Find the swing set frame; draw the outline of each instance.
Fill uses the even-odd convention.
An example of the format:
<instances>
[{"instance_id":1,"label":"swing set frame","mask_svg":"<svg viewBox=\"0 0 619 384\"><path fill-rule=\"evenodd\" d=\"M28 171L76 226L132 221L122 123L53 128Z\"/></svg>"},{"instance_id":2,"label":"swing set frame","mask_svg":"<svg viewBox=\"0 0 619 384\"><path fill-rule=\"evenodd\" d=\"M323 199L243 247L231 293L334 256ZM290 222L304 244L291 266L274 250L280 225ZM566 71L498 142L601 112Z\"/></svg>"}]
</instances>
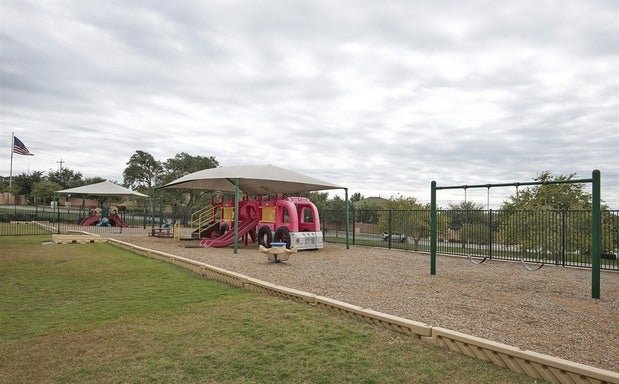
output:
<instances>
[{"instance_id":1,"label":"swing set frame","mask_svg":"<svg viewBox=\"0 0 619 384\"><path fill-rule=\"evenodd\" d=\"M438 222L437 217L436 194L438 190L457 189L464 189L465 193L467 189L474 188L488 188L488 194L491 187L516 187L534 185L571 184L580 184L587 183L591 184L592 194L592 216L591 239L592 272L591 297L595 299L600 299L601 256L601 175L599 170L593 170L591 179L579 179L548 181L503 183L490 184L468 185L437 186L436 181L431 181L431 206L430 229L430 248L431 260L430 271L431 275L436 275L437 233L437 226ZM528 270L532 270L523 262L523 266ZM473 263L480 264L483 262Z\"/></svg>"}]
</instances>

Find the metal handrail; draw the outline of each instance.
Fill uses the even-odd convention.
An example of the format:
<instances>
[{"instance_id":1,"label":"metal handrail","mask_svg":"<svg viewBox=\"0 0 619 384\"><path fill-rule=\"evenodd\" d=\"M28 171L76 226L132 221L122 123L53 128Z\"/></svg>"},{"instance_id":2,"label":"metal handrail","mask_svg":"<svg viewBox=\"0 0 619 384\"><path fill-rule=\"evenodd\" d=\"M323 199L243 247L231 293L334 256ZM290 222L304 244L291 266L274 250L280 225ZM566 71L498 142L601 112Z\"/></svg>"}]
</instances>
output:
<instances>
[{"instance_id":1,"label":"metal handrail","mask_svg":"<svg viewBox=\"0 0 619 384\"><path fill-rule=\"evenodd\" d=\"M189 225L192 233L197 231L199 234L203 230L212 222L214 214L214 207L211 205L209 205L193 213L191 216Z\"/></svg>"}]
</instances>

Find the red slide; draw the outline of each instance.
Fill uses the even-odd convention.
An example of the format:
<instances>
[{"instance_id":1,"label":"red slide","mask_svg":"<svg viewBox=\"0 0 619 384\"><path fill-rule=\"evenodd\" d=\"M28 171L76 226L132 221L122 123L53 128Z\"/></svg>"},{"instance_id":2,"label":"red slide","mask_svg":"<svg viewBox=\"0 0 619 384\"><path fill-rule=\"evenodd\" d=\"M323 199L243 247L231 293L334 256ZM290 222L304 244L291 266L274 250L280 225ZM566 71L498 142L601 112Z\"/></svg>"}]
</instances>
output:
<instances>
[{"instance_id":1,"label":"red slide","mask_svg":"<svg viewBox=\"0 0 619 384\"><path fill-rule=\"evenodd\" d=\"M208 239L202 240L201 245L207 247L223 247L228 246L234 243L234 231L235 230L231 229L222 236L215 239ZM242 237L256 227L259 221L258 219L247 219L239 223L238 237Z\"/></svg>"},{"instance_id":2,"label":"red slide","mask_svg":"<svg viewBox=\"0 0 619 384\"><path fill-rule=\"evenodd\" d=\"M129 225L117 214L111 214L109 215L109 219L110 223L114 226L121 227L129 227Z\"/></svg>"},{"instance_id":3,"label":"red slide","mask_svg":"<svg viewBox=\"0 0 619 384\"><path fill-rule=\"evenodd\" d=\"M80 225L85 226L90 226L98 224L100 221L100 216L98 215L94 215L86 218L80 223Z\"/></svg>"}]
</instances>

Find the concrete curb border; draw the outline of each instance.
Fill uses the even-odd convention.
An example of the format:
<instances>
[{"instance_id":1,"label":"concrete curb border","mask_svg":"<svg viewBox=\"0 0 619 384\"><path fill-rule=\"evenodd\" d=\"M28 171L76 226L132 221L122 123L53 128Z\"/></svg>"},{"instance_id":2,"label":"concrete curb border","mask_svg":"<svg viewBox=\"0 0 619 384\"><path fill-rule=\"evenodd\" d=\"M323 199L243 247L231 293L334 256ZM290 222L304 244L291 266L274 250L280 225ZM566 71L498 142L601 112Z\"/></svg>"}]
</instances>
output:
<instances>
[{"instance_id":1,"label":"concrete curb border","mask_svg":"<svg viewBox=\"0 0 619 384\"><path fill-rule=\"evenodd\" d=\"M504 344L439 327L433 327L426 324L364 308L344 302L302 291L277 285L186 258L138 246L109 237L108 243L138 254L175 264L210 279L237 287L285 298L333 310L343 315L378 325L394 331L409 335L435 345L442 346L457 352L486 361L533 378L546 380L552 383L569 384L619 384L619 373L590 366L518 348Z\"/></svg>"}]
</instances>

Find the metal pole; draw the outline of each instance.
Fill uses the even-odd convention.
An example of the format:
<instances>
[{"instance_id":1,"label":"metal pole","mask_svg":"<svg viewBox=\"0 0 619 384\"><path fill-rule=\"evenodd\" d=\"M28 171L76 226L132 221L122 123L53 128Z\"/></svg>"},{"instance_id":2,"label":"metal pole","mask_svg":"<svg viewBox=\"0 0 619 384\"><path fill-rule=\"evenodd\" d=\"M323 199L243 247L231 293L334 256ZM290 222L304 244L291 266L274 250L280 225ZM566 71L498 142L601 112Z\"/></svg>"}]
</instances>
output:
<instances>
[{"instance_id":1,"label":"metal pole","mask_svg":"<svg viewBox=\"0 0 619 384\"><path fill-rule=\"evenodd\" d=\"M389 209L388 220L388 248L391 249L392 245L392 232L393 234L392 225L392 209Z\"/></svg>"},{"instance_id":2,"label":"metal pole","mask_svg":"<svg viewBox=\"0 0 619 384\"><path fill-rule=\"evenodd\" d=\"M492 248L493 240L493 230L492 221L493 213L492 209L489 209L489 218L488 222L489 230L489 252L488 256L491 261L492 259L492 254L493 246Z\"/></svg>"},{"instance_id":3,"label":"metal pole","mask_svg":"<svg viewBox=\"0 0 619 384\"><path fill-rule=\"evenodd\" d=\"M600 284L601 252L601 177L599 169L592 172L592 237L591 235L592 243L591 251L592 261L592 298L596 299L600 299Z\"/></svg>"},{"instance_id":4,"label":"metal pole","mask_svg":"<svg viewBox=\"0 0 619 384\"><path fill-rule=\"evenodd\" d=\"M437 241L437 222L436 199L436 181L431 181L431 202L430 225L430 242L431 264L431 275L436 275L436 263Z\"/></svg>"},{"instance_id":5,"label":"metal pole","mask_svg":"<svg viewBox=\"0 0 619 384\"><path fill-rule=\"evenodd\" d=\"M436 187L437 190L457 189L472 188L480 188L501 187L516 186L543 185L564 184L568 184L587 183L592 182L592 179L570 179L568 180L538 181L528 182L504 183L487 184L469 185L464 185L442 186Z\"/></svg>"},{"instance_id":6,"label":"metal pole","mask_svg":"<svg viewBox=\"0 0 619 384\"><path fill-rule=\"evenodd\" d=\"M355 245L356 241L356 225L355 208L354 203L351 207L352 215L352 222L353 226L352 235L352 244Z\"/></svg>"},{"instance_id":7,"label":"metal pole","mask_svg":"<svg viewBox=\"0 0 619 384\"><path fill-rule=\"evenodd\" d=\"M155 212L154 214L155 206L155 190L154 183L152 188L151 205L151 234L155 235L154 234L154 228Z\"/></svg>"},{"instance_id":8,"label":"metal pole","mask_svg":"<svg viewBox=\"0 0 619 384\"><path fill-rule=\"evenodd\" d=\"M566 263L567 247L567 208L563 206L561 213L561 263L564 268Z\"/></svg>"},{"instance_id":9,"label":"metal pole","mask_svg":"<svg viewBox=\"0 0 619 384\"><path fill-rule=\"evenodd\" d=\"M14 132L11 132L10 154L10 169L9 188L13 187L12 186L12 170L13 160L14 140Z\"/></svg>"},{"instance_id":10,"label":"metal pole","mask_svg":"<svg viewBox=\"0 0 619 384\"><path fill-rule=\"evenodd\" d=\"M344 187L345 193L345 209L346 229L346 249L350 249L349 238L349 208L348 189Z\"/></svg>"},{"instance_id":11,"label":"metal pole","mask_svg":"<svg viewBox=\"0 0 619 384\"><path fill-rule=\"evenodd\" d=\"M56 202L55 207L56 205L57 219L57 233L59 234L61 233L60 228L60 214L59 199L57 194L56 196Z\"/></svg>"},{"instance_id":12,"label":"metal pole","mask_svg":"<svg viewBox=\"0 0 619 384\"><path fill-rule=\"evenodd\" d=\"M239 216L239 181L240 180L236 179L235 184L235 195L234 218L234 254L237 254L238 250L238 242L239 220L238 222Z\"/></svg>"}]
</instances>

